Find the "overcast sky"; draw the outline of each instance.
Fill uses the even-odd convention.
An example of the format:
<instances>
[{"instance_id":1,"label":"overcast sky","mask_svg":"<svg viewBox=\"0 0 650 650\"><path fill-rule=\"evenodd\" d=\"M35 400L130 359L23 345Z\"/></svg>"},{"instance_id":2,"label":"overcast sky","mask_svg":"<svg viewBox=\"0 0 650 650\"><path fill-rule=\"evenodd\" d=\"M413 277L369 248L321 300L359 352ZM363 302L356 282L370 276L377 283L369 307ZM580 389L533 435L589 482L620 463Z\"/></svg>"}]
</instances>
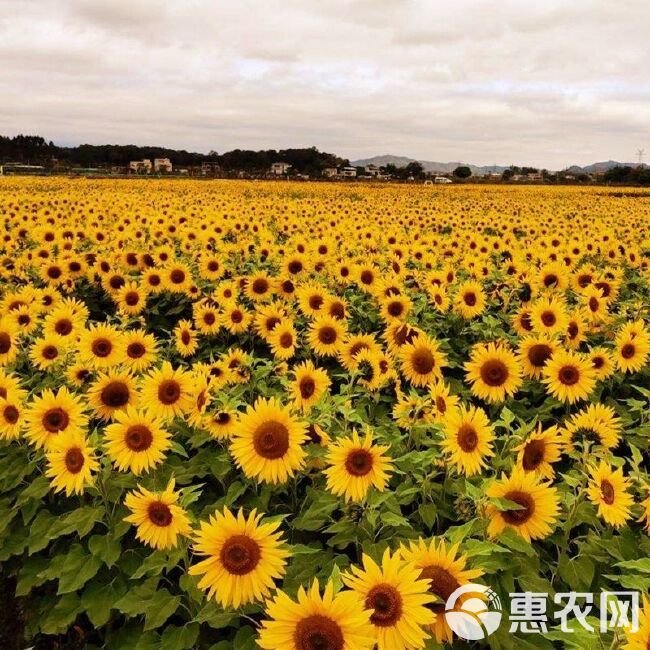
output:
<instances>
[{"instance_id":1,"label":"overcast sky","mask_svg":"<svg viewBox=\"0 0 650 650\"><path fill-rule=\"evenodd\" d=\"M633 162L637 148L645 147L650 160L650 2L646 0L543 0L534 4L517 0L174 0L0 0L0 134L37 133L59 144L99 143L154 144L199 151L314 146L352 159L386 153L430 160L491 164L530 163L552 169L610 159Z\"/></svg>"}]
</instances>

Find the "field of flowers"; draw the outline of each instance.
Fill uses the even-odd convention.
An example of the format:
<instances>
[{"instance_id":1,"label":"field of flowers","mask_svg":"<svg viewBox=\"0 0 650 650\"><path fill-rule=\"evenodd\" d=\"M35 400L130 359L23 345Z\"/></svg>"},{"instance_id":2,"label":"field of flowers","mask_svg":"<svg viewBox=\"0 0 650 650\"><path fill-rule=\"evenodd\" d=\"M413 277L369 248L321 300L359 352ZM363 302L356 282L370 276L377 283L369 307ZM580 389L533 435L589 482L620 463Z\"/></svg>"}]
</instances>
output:
<instances>
[{"instance_id":1,"label":"field of flowers","mask_svg":"<svg viewBox=\"0 0 650 650\"><path fill-rule=\"evenodd\" d=\"M0 186L0 551L4 647L137 649L393 650L469 646L454 637L446 621L445 600L462 584L490 585L506 605L511 592L560 593L650 589L650 463L650 196L637 190L471 186L447 187L240 182L1 179ZM598 629L598 604L585 618L595 629L563 632L549 614L548 633L510 632L507 621L483 644L493 648L650 648L650 607L642 615L638 634Z\"/></svg>"}]
</instances>

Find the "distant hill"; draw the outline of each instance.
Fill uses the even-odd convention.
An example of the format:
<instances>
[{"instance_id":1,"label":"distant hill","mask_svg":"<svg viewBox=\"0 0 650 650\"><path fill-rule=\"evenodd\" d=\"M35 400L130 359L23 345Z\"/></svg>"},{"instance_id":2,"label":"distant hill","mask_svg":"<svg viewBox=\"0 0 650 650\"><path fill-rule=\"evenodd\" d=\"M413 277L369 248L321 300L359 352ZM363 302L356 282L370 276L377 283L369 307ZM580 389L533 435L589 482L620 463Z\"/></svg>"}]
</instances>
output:
<instances>
[{"instance_id":1,"label":"distant hill","mask_svg":"<svg viewBox=\"0 0 650 650\"><path fill-rule=\"evenodd\" d=\"M403 167L412 162L419 162L427 172L452 173L457 166L466 165L472 170L472 175L483 175L489 173L501 173L510 166L480 166L458 162L450 162L446 163L416 159L403 156L385 155L381 155L353 161L350 163L355 166L364 166L372 164L381 167L392 163L397 167ZM598 162L582 167L574 165L565 170L575 174L604 172L618 166L638 167L638 163L624 163L611 160L602 162ZM643 168L649 168L644 163Z\"/></svg>"},{"instance_id":2,"label":"distant hill","mask_svg":"<svg viewBox=\"0 0 650 650\"><path fill-rule=\"evenodd\" d=\"M509 166L480 166L459 162L447 162L447 163L423 160L419 160L403 156L385 155L381 155L370 158L353 161L350 163L355 166L364 166L372 164L379 166L385 166L389 164L393 164L397 167L403 167L412 162L418 162L423 165L426 172L452 173L458 166L466 165L472 170L472 174L477 175L482 175L488 173L502 173Z\"/></svg>"}]
</instances>

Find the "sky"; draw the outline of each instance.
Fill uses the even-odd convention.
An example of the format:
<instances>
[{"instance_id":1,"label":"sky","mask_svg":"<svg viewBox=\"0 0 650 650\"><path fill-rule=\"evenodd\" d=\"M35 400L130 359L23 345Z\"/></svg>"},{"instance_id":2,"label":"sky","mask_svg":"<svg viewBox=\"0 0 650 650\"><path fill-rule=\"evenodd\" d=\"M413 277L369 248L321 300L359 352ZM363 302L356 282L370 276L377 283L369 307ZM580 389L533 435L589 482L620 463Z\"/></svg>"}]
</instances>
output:
<instances>
[{"instance_id":1,"label":"sky","mask_svg":"<svg viewBox=\"0 0 650 650\"><path fill-rule=\"evenodd\" d=\"M443 162L459 161L477 164L528 164L553 169L605 160L636 161L636 150L645 148L650 161L650 3L646 0L544 0L532 4L514 0L178 0L0 0L0 135L37 134L60 145L112 143L167 146L203 152L312 146L352 159L389 154Z\"/></svg>"}]
</instances>

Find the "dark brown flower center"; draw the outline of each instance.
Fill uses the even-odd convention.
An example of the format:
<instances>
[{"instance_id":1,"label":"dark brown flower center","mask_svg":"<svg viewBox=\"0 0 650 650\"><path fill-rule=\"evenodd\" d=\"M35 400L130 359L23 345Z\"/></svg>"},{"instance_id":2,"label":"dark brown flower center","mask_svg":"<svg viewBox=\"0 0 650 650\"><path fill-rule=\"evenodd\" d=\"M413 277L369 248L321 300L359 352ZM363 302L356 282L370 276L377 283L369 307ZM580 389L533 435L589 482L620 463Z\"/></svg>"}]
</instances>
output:
<instances>
[{"instance_id":1,"label":"dark brown flower center","mask_svg":"<svg viewBox=\"0 0 650 650\"><path fill-rule=\"evenodd\" d=\"M398 301L394 301L389 303L387 309L389 314L394 317L398 317L402 314L404 310L404 306L402 302Z\"/></svg>"},{"instance_id":2,"label":"dark brown flower center","mask_svg":"<svg viewBox=\"0 0 650 650\"><path fill-rule=\"evenodd\" d=\"M69 423L69 416L62 408L56 407L46 411L42 418L43 427L50 433L56 433L65 429Z\"/></svg>"},{"instance_id":3,"label":"dark brown flower center","mask_svg":"<svg viewBox=\"0 0 650 650\"><path fill-rule=\"evenodd\" d=\"M50 361L56 359L59 353L57 347L53 345L46 345L42 350L42 354L43 358Z\"/></svg>"},{"instance_id":4,"label":"dark brown flower center","mask_svg":"<svg viewBox=\"0 0 650 650\"><path fill-rule=\"evenodd\" d=\"M279 341L281 347L285 349L290 348L293 344L293 337L291 333L285 332L280 336Z\"/></svg>"},{"instance_id":5,"label":"dark brown flower center","mask_svg":"<svg viewBox=\"0 0 650 650\"><path fill-rule=\"evenodd\" d=\"M278 459L284 456L289 448L289 432L287 428L283 423L272 420L270 420L261 424L256 430L253 435L253 441L254 447L258 455L270 460Z\"/></svg>"},{"instance_id":6,"label":"dark brown flower center","mask_svg":"<svg viewBox=\"0 0 650 650\"><path fill-rule=\"evenodd\" d=\"M308 376L304 377L300 380L299 387L300 393L302 398L306 400L313 396L316 388L314 379Z\"/></svg>"},{"instance_id":7,"label":"dark brown flower center","mask_svg":"<svg viewBox=\"0 0 650 650\"><path fill-rule=\"evenodd\" d=\"M92 342L91 349L93 353L96 357L103 358L108 357L112 350L112 343L108 339L104 338L97 338Z\"/></svg>"},{"instance_id":8,"label":"dark brown flower center","mask_svg":"<svg viewBox=\"0 0 650 650\"><path fill-rule=\"evenodd\" d=\"M501 361L497 359L489 359L481 366L480 373L481 378L486 385L493 387L502 386L508 378L509 373L506 365Z\"/></svg>"},{"instance_id":9,"label":"dark brown flower center","mask_svg":"<svg viewBox=\"0 0 650 650\"><path fill-rule=\"evenodd\" d=\"M163 405L171 405L177 402L181 396L181 385L175 380L169 379L161 382L158 388L158 398Z\"/></svg>"},{"instance_id":10,"label":"dark brown flower center","mask_svg":"<svg viewBox=\"0 0 650 650\"><path fill-rule=\"evenodd\" d=\"M6 332L0 332L0 354L6 354L11 349L12 345L11 336Z\"/></svg>"},{"instance_id":11,"label":"dark brown flower center","mask_svg":"<svg viewBox=\"0 0 650 650\"><path fill-rule=\"evenodd\" d=\"M373 464L373 455L368 450L362 449L357 449L350 452L347 456L345 462L346 471L350 474L358 477L367 475L372 470Z\"/></svg>"},{"instance_id":12,"label":"dark brown flower center","mask_svg":"<svg viewBox=\"0 0 650 650\"><path fill-rule=\"evenodd\" d=\"M131 451L140 452L146 451L151 445L153 441L153 435L150 429L146 425L140 424L130 425L126 432L124 440L126 445Z\"/></svg>"},{"instance_id":13,"label":"dark brown flower center","mask_svg":"<svg viewBox=\"0 0 650 650\"><path fill-rule=\"evenodd\" d=\"M267 280L263 278L257 278L252 285L252 290L254 294L262 295L266 293L269 288L269 284Z\"/></svg>"},{"instance_id":14,"label":"dark brown flower center","mask_svg":"<svg viewBox=\"0 0 650 650\"><path fill-rule=\"evenodd\" d=\"M540 439L535 439L528 442L524 448L522 463L524 470L529 471L535 471L543 461L545 456L546 443Z\"/></svg>"},{"instance_id":15,"label":"dark brown flower center","mask_svg":"<svg viewBox=\"0 0 650 650\"><path fill-rule=\"evenodd\" d=\"M537 368L543 367L546 362L552 355L552 350L550 346L546 344L534 344L529 348L527 356L531 365Z\"/></svg>"},{"instance_id":16,"label":"dark brown flower center","mask_svg":"<svg viewBox=\"0 0 650 650\"><path fill-rule=\"evenodd\" d=\"M518 504L522 508L517 510L508 510L501 513L504 520L509 524L515 526L524 524L532 517L535 511L535 502L531 495L525 492L514 490L507 492L504 496L505 499Z\"/></svg>"},{"instance_id":17,"label":"dark brown flower center","mask_svg":"<svg viewBox=\"0 0 650 650\"><path fill-rule=\"evenodd\" d=\"M293 637L294 644L297 650L342 650L345 646L345 639L342 631L339 625L332 619L323 615L317 614L313 614L300 620L296 625Z\"/></svg>"},{"instance_id":18,"label":"dark brown flower center","mask_svg":"<svg viewBox=\"0 0 650 650\"><path fill-rule=\"evenodd\" d=\"M435 357L429 349L425 348L419 348L414 351L412 358L412 365L415 372L421 375L426 375L434 369L435 365Z\"/></svg>"},{"instance_id":19,"label":"dark brown flower center","mask_svg":"<svg viewBox=\"0 0 650 650\"><path fill-rule=\"evenodd\" d=\"M442 614L445 610L445 604L451 595L460 585L451 573L442 567L436 565L424 567L421 572L420 578L430 580L429 591L439 597L444 602L432 604L432 609L438 613Z\"/></svg>"},{"instance_id":20,"label":"dark brown flower center","mask_svg":"<svg viewBox=\"0 0 650 650\"><path fill-rule=\"evenodd\" d=\"M186 276L184 272L180 269L174 269L170 275L170 279L172 283L176 284L180 284L184 282Z\"/></svg>"},{"instance_id":21,"label":"dark brown flower center","mask_svg":"<svg viewBox=\"0 0 650 650\"><path fill-rule=\"evenodd\" d=\"M171 511L168 505L159 501L152 501L148 507L148 516L150 521L155 525L161 527L166 527L171 524L173 519Z\"/></svg>"},{"instance_id":22,"label":"dark brown flower center","mask_svg":"<svg viewBox=\"0 0 650 650\"><path fill-rule=\"evenodd\" d=\"M558 374L558 378L561 383L568 386L573 385L579 382L580 377L580 373L578 369L574 366L567 365L560 368Z\"/></svg>"},{"instance_id":23,"label":"dark brown flower center","mask_svg":"<svg viewBox=\"0 0 650 650\"><path fill-rule=\"evenodd\" d=\"M19 418L19 412L17 408L13 405L7 405L3 411L3 417L5 421L11 425L15 424Z\"/></svg>"},{"instance_id":24,"label":"dark brown flower center","mask_svg":"<svg viewBox=\"0 0 650 650\"><path fill-rule=\"evenodd\" d=\"M145 346L139 342L133 342L128 345L127 350L127 356L132 359L136 359L140 358L145 354L146 350Z\"/></svg>"},{"instance_id":25,"label":"dark brown flower center","mask_svg":"<svg viewBox=\"0 0 650 650\"><path fill-rule=\"evenodd\" d=\"M226 540L223 545L220 552L220 560L225 569L231 574L240 576L248 574L256 568L261 558L261 549L256 541L245 535L234 535Z\"/></svg>"},{"instance_id":26,"label":"dark brown flower center","mask_svg":"<svg viewBox=\"0 0 650 650\"><path fill-rule=\"evenodd\" d=\"M478 436L474 427L468 423L463 423L459 428L457 434L457 442L461 449L466 453L470 453L474 451L478 444Z\"/></svg>"},{"instance_id":27,"label":"dark brown flower center","mask_svg":"<svg viewBox=\"0 0 650 650\"><path fill-rule=\"evenodd\" d=\"M635 346L631 343L627 343L622 346L621 351L621 356L625 359L630 359L634 357L636 350Z\"/></svg>"},{"instance_id":28,"label":"dark brown flower center","mask_svg":"<svg viewBox=\"0 0 650 650\"><path fill-rule=\"evenodd\" d=\"M337 332L333 327L329 326L324 326L319 329L318 334L318 338L321 343L325 345L330 345L336 342L337 336Z\"/></svg>"},{"instance_id":29,"label":"dark brown flower center","mask_svg":"<svg viewBox=\"0 0 650 650\"><path fill-rule=\"evenodd\" d=\"M138 293L134 291L131 291L126 294L124 299L126 304L131 307L136 306L139 302L140 298Z\"/></svg>"},{"instance_id":30,"label":"dark brown flower center","mask_svg":"<svg viewBox=\"0 0 650 650\"><path fill-rule=\"evenodd\" d=\"M540 316L542 322L546 327L550 327L554 326L557 320L556 315L551 310L547 310L542 312L541 317Z\"/></svg>"},{"instance_id":31,"label":"dark brown flower center","mask_svg":"<svg viewBox=\"0 0 650 650\"><path fill-rule=\"evenodd\" d=\"M101 400L104 405L113 408L119 408L124 406L128 403L130 395L129 386L123 381L116 380L109 383L101 390Z\"/></svg>"},{"instance_id":32,"label":"dark brown flower center","mask_svg":"<svg viewBox=\"0 0 650 650\"><path fill-rule=\"evenodd\" d=\"M396 588L388 584L382 583L374 587L368 592L365 602L365 608L375 610L370 618L371 622L376 626L381 627L390 627L395 625L400 619L402 615L402 597Z\"/></svg>"},{"instance_id":33,"label":"dark brown flower center","mask_svg":"<svg viewBox=\"0 0 650 650\"><path fill-rule=\"evenodd\" d=\"M608 505L612 505L615 500L615 491L613 486L611 482L606 479L602 479L600 484L601 494L603 501Z\"/></svg>"},{"instance_id":34,"label":"dark brown flower center","mask_svg":"<svg viewBox=\"0 0 650 650\"><path fill-rule=\"evenodd\" d=\"M57 334L63 336L67 336L72 332L73 326L72 322L66 318L62 318L64 319L59 319L56 323L54 328Z\"/></svg>"},{"instance_id":35,"label":"dark brown flower center","mask_svg":"<svg viewBox=\"0 0 650 650\"><path fill-rule=\"evenodd\" d=\"M477 301L477 298L474 292L466 292L463 297L464 301L466 305L471 307L476 305Z\"/></svg>"},{"instance_id":36,"label":"dark brown flower center","mask_svg":"<svg viewBox=\"0 0 650 650\"><path fill-rule=\"evenodd\" d=\"M77 447L72 447L66 451L64 460L66 468L70 473L75 474L79 473L82 469L84 464L84 457L82 451Z\"/></svg>"}]
</instances>

